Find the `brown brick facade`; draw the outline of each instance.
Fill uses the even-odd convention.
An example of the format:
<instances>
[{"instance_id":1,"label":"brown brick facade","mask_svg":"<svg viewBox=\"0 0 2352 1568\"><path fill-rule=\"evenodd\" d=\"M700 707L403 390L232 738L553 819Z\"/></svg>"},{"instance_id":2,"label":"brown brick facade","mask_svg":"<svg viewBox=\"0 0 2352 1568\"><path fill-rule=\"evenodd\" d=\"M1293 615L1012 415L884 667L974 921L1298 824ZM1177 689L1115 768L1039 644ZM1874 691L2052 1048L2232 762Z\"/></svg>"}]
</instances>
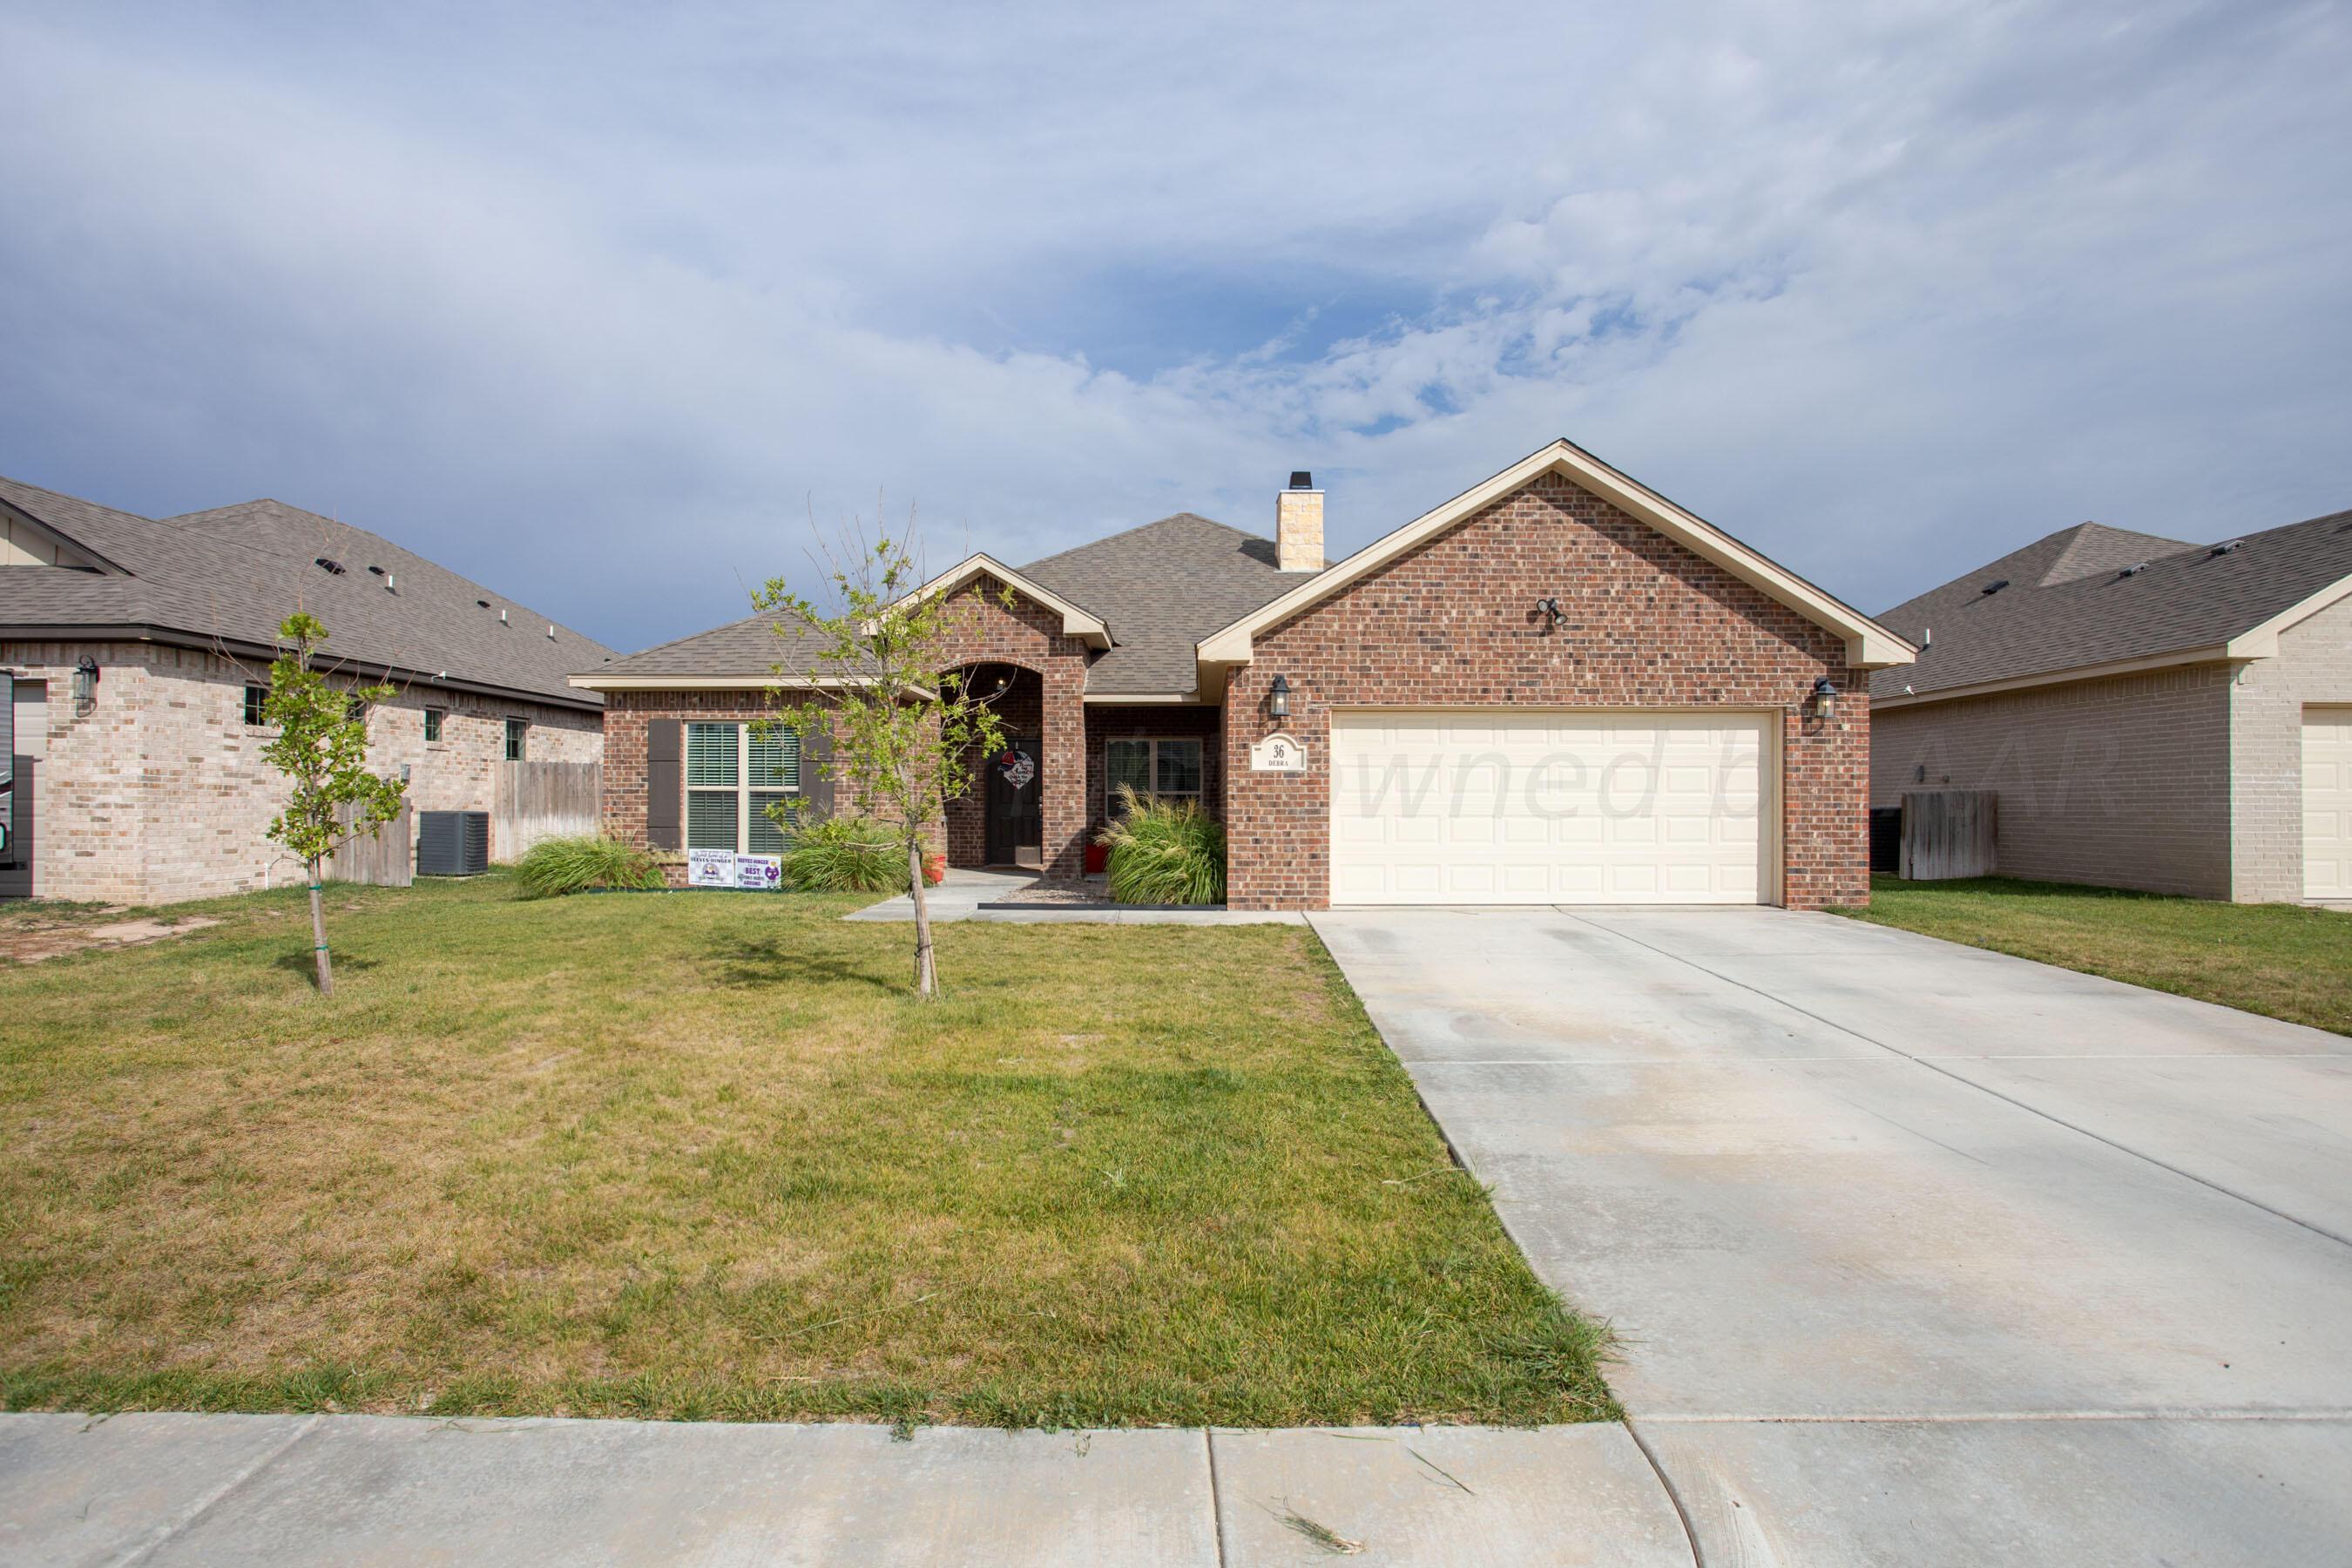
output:
<instances>
[{"instance_id":1,"label":"brown brick facade","mask_svg":"<svg viewBox=\"0 0 2352 1568\"><path fill-rule=\"evenodd\" d=\"M1084 694L1088 651L1083 640L1062 633L1060 616L1022 596L1003 604L1005 584L986 576L961 591L953 644L956 665L1012 664L1037 677L1036 733L1040 735L1044 870L1051 878L1074 878L1080 875L1089 815L1084 793L1086 780Z\"/></svg>"},{"instance_id":2,"label":"brown brick facade","mask_svg":"<svg viewBox=\"0 0 2352 1568\"><path fill-rule=\"evenodd\" d=\"M1563 478L1545 477L1512 493L1330 599L1254 639L1253 662L1232 674L1225 706L1230 900L1236 908L1326 908L1330 882L1329 723L1332 709L1379 705L1765 710L1780 713L1781 900L1799 909L1867 902L1865 812L1870 731L1867 689L1847 672L1843 640ZM1280 726L1307 745L1309 769L1299 775L1251 773L1247 748L1277 726L1265 715L1266 690L1278 673L1292 686L1291 716ZM1838 716L1826 724L1801 711L1807 691L1824 676L1840 689ZM1549 632L1532 607L1538 597L1558 597L1566 619Z\"/></svg>"}]
</instances>

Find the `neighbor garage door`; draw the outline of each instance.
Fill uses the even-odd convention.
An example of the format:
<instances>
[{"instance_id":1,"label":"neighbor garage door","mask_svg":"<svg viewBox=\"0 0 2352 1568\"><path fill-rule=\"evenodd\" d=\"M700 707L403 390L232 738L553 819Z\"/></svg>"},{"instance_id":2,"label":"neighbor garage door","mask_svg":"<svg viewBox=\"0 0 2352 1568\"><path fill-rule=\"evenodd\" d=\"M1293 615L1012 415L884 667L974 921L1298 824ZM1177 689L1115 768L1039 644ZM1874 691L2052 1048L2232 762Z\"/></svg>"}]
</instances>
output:
<instances>
[{"instance_id":1,"label":"neighbor garage door","mask_svg":"<svg viewBox=\"0 0 2352 1568\"><path fill-rule=\"evenodd\" d=\"M2328 900L2352 900L2352 708L2314 708L2305 710L2303 731L2304 803L2303 820L2305 898Z\"/></svg>"},{"instance_id":2,"label":"neighbor garage door","mask_svg":"<svg viewBox=\"0 0 2352 1568\"><path fill-rule=\"evenodd\" d=\"M1598 710L1425 710L1342 711L1333 715L1332 899L1333 903L1759 903L1776 898L1768 715L1734 713L1672 714Z\"/></svg>"}]
</instances>

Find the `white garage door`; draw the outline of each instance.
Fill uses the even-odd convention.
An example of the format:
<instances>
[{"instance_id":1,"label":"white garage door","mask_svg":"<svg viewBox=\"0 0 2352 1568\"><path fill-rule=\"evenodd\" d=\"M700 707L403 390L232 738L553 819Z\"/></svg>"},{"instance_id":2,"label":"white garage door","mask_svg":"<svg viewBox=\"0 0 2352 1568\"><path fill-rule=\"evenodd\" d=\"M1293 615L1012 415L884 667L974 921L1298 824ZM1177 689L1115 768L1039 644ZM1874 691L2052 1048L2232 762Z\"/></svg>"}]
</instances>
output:
<instances>
[{"instance_id":1,"label":"white garage door","mask_svg":"<svg viewBox=\"0 0 2352 1568\"><path fill-rule=\"evenodd\" d=\"M1753 903L1772 901L1777 892L1765 714L1681 714L1524 710L1343 711L1333 715L1332 895L1333 903Z\"/></svg>"},{"instance_id":2,"label":"white garage door","mask_svg":"<svg viewBox=\"0 0 2352 1568\"><path fill-rule=\"evenodd\" d=\"M2308 899L2352 900L2352 707L2306 709L2303 727L2304 801L2304 894Z\"/></svg>"}]
</instances>

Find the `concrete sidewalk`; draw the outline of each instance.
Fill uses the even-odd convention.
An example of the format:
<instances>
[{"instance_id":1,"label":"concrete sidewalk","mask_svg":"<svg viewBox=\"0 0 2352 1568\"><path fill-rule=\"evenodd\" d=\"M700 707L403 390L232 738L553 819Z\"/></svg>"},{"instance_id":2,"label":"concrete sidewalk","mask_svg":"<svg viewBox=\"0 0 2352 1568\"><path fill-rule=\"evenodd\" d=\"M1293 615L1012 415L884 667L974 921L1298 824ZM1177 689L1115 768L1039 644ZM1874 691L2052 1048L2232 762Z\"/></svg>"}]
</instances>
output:
<instances>
[{"instance_id":1,"label":"concrete sidewalk","mask_svg":"<svg viewBox=\"0 0 2352 1568\"><path fill-rule=\"evenodd\" d=\"M1527 1430L1453 1427L1241 1432L1178 1429L1047 1433L925 1427L901 1442L881 1426L135 1414L0 1415L0 1561L12 1564L368 1563L1246 1564L1318 1562L1332 1552L1305 1531L1310 1522L1353 1544L1361 1563L1549 1563L1613 1568L1688 1568L1694 1560L1672 1501L1625 1427L1606 1424Z\"/></svg>"},{"instance_id":2,"label":"concrete sidewalk","mask_svg":"<svg viewBox=\"0 0 2352 1568\"><path fill-rule=\"evenodd\" d=\"M1197 909L1088 909L1040 904L1027 909L988 909L980 907L1026 887L1035 879L1029 874L955 868L947 871L945 882L929 891L929 914L934 922L1167 924L1188 925L1306 923L1306 917L1297 911L1235 911L1218 907ZM843 917L853 921L911 922L914 917L912 897L901 894Z\"/></svg>"}]
</instances>

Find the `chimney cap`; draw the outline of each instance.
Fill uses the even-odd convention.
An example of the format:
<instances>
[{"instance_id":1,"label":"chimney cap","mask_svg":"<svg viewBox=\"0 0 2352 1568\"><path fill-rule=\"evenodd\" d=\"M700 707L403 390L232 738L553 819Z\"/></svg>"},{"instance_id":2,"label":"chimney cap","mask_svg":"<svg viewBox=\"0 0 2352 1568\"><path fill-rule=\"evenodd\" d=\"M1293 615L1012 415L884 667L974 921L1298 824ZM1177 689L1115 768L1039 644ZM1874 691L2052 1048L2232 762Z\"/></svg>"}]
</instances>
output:
<instances>
[{"instance_id":1,"label":"chimney cap","mask_svg":"<svg viewBox=\"0 0 2352 1568\"><path fill-rule=\"evenodd\" d=\"M1294 470L1290 476L1288 488L1294 489L1311 489L1313 486L1311 472L1305 470Z\"/></svg>"}]
</instances>

